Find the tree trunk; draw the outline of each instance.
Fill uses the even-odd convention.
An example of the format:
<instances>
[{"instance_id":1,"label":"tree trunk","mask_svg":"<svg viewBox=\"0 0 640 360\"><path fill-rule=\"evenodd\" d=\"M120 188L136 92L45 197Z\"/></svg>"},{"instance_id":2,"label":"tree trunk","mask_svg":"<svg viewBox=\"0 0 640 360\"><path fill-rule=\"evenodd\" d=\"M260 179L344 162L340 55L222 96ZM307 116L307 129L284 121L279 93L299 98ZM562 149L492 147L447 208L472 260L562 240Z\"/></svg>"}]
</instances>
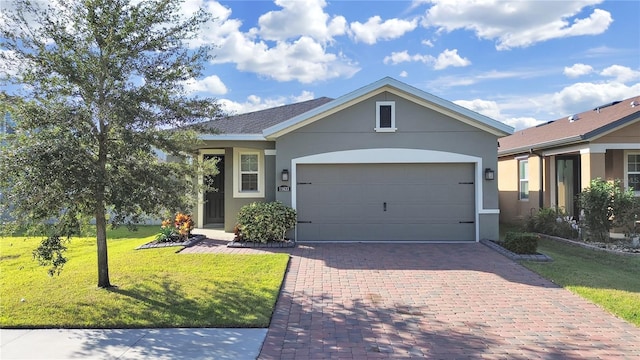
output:
<instances>
[{"instance_id":1,"label":"tree trunk","mask_svg":"<svg viewBox=\"0 0 640 360\"><path fill-rule=\"evenodd\" d=\"M96 206L96 214L97 246L98 274L98 287L103 288L107 288L111 287L109 276L107 243L106 228L106 218L105 214L106 210L102 199L98 199Z\"/></svg>"}]
</instances>

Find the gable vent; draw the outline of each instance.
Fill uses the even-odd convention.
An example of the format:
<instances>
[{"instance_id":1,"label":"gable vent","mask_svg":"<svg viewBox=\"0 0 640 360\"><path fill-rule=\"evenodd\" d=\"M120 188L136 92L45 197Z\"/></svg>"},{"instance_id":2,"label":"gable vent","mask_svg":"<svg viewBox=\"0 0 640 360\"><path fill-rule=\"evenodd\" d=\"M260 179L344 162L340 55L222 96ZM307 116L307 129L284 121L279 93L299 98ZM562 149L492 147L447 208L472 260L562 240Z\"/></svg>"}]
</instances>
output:
<instances>
[{"instance_id":1,"label":"gable vent","mask_svg":"<svg viewBox=\"0 0 640 360\"><path fill-rule=\"evenodd\" d=\"M573 122L577 120L579 120L579 116L576 114L572 115L568 117L569 122Z\"/></svg>"}]
</instances>

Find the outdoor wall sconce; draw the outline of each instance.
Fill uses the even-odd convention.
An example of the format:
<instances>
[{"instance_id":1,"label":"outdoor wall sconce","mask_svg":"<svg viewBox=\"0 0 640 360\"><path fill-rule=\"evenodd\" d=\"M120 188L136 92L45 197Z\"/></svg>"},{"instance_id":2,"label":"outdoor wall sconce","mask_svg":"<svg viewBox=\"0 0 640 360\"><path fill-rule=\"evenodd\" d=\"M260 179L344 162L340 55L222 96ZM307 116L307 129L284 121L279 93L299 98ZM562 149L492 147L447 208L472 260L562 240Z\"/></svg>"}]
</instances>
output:
<instances>
[{"instance_id":1,"label":"outdoor wall sconce","mask_svg":"<svg viewBox=\"0 0 640 360\"><path fill-rule=\"evenodd\" d=\"M281 180L284 181L289 181L289 171L287 169L283 169L281 173Z\"/></svg>"},{"instance_id":2,"label":"outdoor wall sconce","mask_svg":"<svg viewBox=\"0 0 640 360\"><path fill-rule=\"evenodd\" d=\"M486 168L484 174L485 180L494 180L495 178L495 171L489 168Z\"/></svg>"}]
</instances>

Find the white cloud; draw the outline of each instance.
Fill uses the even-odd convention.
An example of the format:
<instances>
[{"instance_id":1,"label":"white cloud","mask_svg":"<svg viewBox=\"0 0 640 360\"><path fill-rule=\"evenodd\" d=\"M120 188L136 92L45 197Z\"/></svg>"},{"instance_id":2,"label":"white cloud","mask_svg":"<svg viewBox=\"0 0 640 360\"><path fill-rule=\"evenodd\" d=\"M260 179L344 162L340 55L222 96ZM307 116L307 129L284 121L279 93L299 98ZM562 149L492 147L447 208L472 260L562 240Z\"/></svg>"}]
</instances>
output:
<instances>
[{"instance_id":1,"label":"white cloud","mask_svg":"<svg viewBox=\"0 0 640 360\"><path fill-rule=\"evenodd\" d=\"M610 77L614 77L616 82L625 83L638 79L640 79L640 72L624 66L617 65L613 65L606 68L600 72L600 75Z\"/></svg>"},{"instance_id":2,"label":"white cloud","mask_svg":"<svg viewBox=\"0 0 640 360\"><path fill-rule=\"evenodd\" d=\"M495 101L490 101L478 99L472 100L460 100L454 101L454 103L476 112L494 119L498 119L501 115L498 105Z\"/></svg>"},{"instance_id":3,"label":"white cloud","mask_svg":"<svg viewBox=\"0 0 640 360\"><path fill-rule=\"evenodd\" d=\"M478 99L472 100L458 100L453 102L459 105L486 116L504 123L515 128L515 130L519 130L540 124L542 121L532 117L511 117L502 113L503 109L509 106L508 104L498 104L498 102L494 101Z\"/></svg>"},{"instance_id":4,"label":"white cloud","mask_svg":"<svg viewBox=\"0 0 640 360\"><path fill-rule=\"evenodd\" d=\"M313 92L303 91L299 95L281 96L264 99L256 95L251 95L247 97L246 101L242 102L237 102L227 99L220 99L218 102L223 110L231 115L240 114L267 109L288 104L314 99L315 97Z\"/></svg>"},{"instance_id":5,"label":"white cloud","mask_svg":"<svg viewBox=\"0 0 640 360\"><path fill-rule=\"evenodd\" d=\"M522 69L507 71L501 71L493 70L485 72L468 75L456 76L447 76L439 77L434 80L428 82L428 87L432 89L450 88L452 87L473 85L481 82L498 80L515 78L522 79L529 79L556 73L553 69L549 68L547 69Z\"/></svg>"},{"instance_id":6,"label":"white cloud","mask_svg":"<svg viewBox=\"0 0 640 360\"><path fill-rule=\"evenodd\" d=\"M434 45L432 41L426 39L421 41L421 44L429 47L434 47Z\"/></svg>"},{"instance_id":7,"label":"white cloud","mask_svg":"<svg viewBox=\"0 0 640 360\"><path fill-rule=\"evenodd\" d=\"M429 55L424 55L420 54L410 55L407 50L400 52L392 52L392 54L384 58L383 61L386 64L392 64L394 65L405 62L422 62L426 64L432 63L436 60L433 56Z\"/></svg>"},{"instance_id":8,"label":"white cloud","mask_svg":"<svg viewBox=\"0 0 640 360\"><path fill-rule=\"evenodd\" d=\"M0 49L0 79L7 77L13 78L27 69L27 65L25 60L19 59L15 52L11 50Z\"/></svg>"},{"instance_id":9,"label":"white cloud","mask_svg":"<svg viewBox=\"0 0 640 360\"><path fill-rule=\"evenodd\" d=\"M350 23L350 28L353 37L356 42L362 42L370 45L374 44L379 40L389 40L401 37L403 35L408 32L412 31L418 26L418 20L414 19L410 21L395 18L387 20L383 22L380 16L373 16L368 19L366 23L354 22Z\"/></svg>"},{"instance_id":10,"label":"white cloud","mask_svg":"<svg viewBox=\"0 0 640 360\"><path fill-rule=\"evenodd\" d=\"M188 93L200 92L204 92L216 95L226 94L228 90L224 83L223 83L219 77L215 75L212 75L200 80L192 79L188 80L185 84L185 88Z\"/></svg>"},{"instance_id":11,"label":"white cloud","mask_svg":"<svg viewBox=\"0 0 640 360\"><path fill-rule=\"evenodd\" d=\"M314 99L315 97L314 93L309 91L303 90L300 95L296 96L291 96L292 102L294 103L306 101Z\"/></svg>"},{"instance_id":12,"label":"white cloud","mask_svg":"<svg viewBox=\"0 0 640 360\"><path fill-rule=\"evenodd\" d=\"M470 65L471 63L467 58L463 58L459 56L456 49L452 50L447 49L440 54L436 60L434 65L434 69L441 70L451 66L456 67L464 67Z\"/></svg>"},{"instance_id":13,"label":"white cloud","mask_svg":"<svg viewBox=\"0 0 640 360\"><path fill-rule=\"evenodd\" d=\"M450 32L457 29L473 30L480 39L496 40L496 47L499 51L517 47L526 47L536 43L546 41L551 39L575 36L600 34L607 30L613 20L610 13L604 10L596 9L586 18L574 18L585 8L602 2L602 0L531 1L510 1L494 0L476 1L472 2L465 0L431 0L433 6L428 9L421 25L428 27L436 27L441 31Z\"/></svg>"},{"instance_id":14,"label":"white cloud","mask_svg":"<svg viewBox=\"0 0 640 360\"><path fill-rule=\"evenodd\" d=\"M629 86L619 82L597 83L583 83L576 83L564 88L560 91L548 96L551 101L551 105L556 111L560 111L557 116L562 116L582 112L591 109L599 105L618 100L622 100L637 95L640 91L640 82Z\"/></svg>"},{"instance_id":15,"label":"white cloud","mask_svg":"<svg viewBox=\"0 0 640 360\"><path fill-rule=\"evenodd\" d=\"M345 34L347 28L346 19L342 16L335 16L331 18L324 10L327 4L324 0L276 0L274 3L284 9L277 11L271 11L261 15L258 21L259 25L258 32L262 38L269 40L274 40L278 41L307 36L321 42L328 42L332 40L334 36Z\"/></svg>"},{"instance_id":16,"label":"white cloud","mask_svg":"<svg viewBox=\"0 0 640 360\"><path fill-rule=\"evenodd\" d=\"M218 18L205 26L192 46L213 45L211 52L214 57L211 62L215 64L233 63L238 70L255 73L263 77L281 81L297 81L303 83L310 83L335 78L349 78L361 69L357 64L342 54L328 51L324 43L333 35L340 32L330 26L325 31L320 29L320 25L314 30L300 29L298 25L287 30L270 27L283 13L273 12L263 20L260 29L252 29L246 32L241 31L242 22L231 17L231 10L215 1L209 1L204 5ZM295 1L280 1L280 5L287 5L283 12L301 11ZM282 38L273 45L265 41L271 39ZM316 8L324 6L322 1L315 1ZM202 4L204 0L190 0L195 4ZM296 38L289 42L283 38ZM282 27L290 22L283 22ZM262 34L267 37L262 39Z\"/></svg>"},{"instance_id":17,"label":"white cloud","mask_svg":"<svg viewBox=\"0 0 640 360\"><path fill-rule=\"evenodd\" d=\"M589 65L586 65L581 63L577 63L569 67L565 67L563 72L565 76L572 78L573 78L589 74L589 73L593 72L594 68Z\"/></svg>"},{"instance_id":18,"label":"white cloud","mask_svg":"<svg viewBox=\"0 0 640 360\"><path fill-rule=\"evenodd\" d=\"M403 71L398 75L403 78L409 77L408 76L408 75L407 71Z\"/></svg>"},{"instance_id":19,"label":"white cloud","mask_svg":"<svg viewBox=\"0 0 640 360\"><path fill-rule=\"evenodd\" d=\"M407 50L399 52L392 52L392 54L387 56L383 59L383 63L395 65L405 62L421 62L432 66L436 70L441 70L451 66L458 67L462 67L470 65L471 63L468 59L460 57L457 52L457 48L452 50L447 49L440 54L439 54L437 58L427 54L418 54L410 55Z\"/></svg>"},{"instance_id":20,"label":"white cloud","mask_svg":"<svg viewBox=\"0 0 640 360\"><path fill-rule=\"evenodd\" d=\"M515 132L516 131L524 129L538 125L545 122L532 117L511 117L509 118L505 118L502 122L510 126L514 127Z\"/></svg>"}]
</instances>

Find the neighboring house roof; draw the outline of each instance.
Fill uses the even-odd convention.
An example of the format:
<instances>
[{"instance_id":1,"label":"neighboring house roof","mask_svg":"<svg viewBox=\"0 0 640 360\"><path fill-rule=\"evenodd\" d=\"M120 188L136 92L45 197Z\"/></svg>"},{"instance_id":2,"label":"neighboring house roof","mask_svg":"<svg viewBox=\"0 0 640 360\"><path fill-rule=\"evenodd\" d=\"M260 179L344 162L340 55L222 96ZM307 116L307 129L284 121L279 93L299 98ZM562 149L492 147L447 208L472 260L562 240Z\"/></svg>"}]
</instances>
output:
<instances>
[{"instance_id":1,"label":"neighboring house roof","mask_svg":"<svg viewBox=\"0 0 640 360\"><path fill-rule=\"evenodd\" d=\"M341 110L368 97L387 91L425 106L471 125L499 136L509 135L513 132L513 128L505 124L438 97L389 77L386 77L371 84L358 89L339 98L300 115L277 124L264 130L263 134L265 138L276 138Z\"/></svg>"},{"instance_id":2,"label":"neighboring house roof","mask_svg":"<svg viewBox=\"0 0 640 360\"><path fill-rule=\"evenodd\" d=\"M267 109L253 112L229 116L214 120L198 124L198 125L206 128L215 130L220 134L262 134L263 130L276 124L280 123L333 100L333 99L325 97L315 99L301 102Z\"/></svg>"},{"instance_id":3,"label":"neighboring house roof","mask_svg":"<svg viewBox=\"0 0 640 360\"><path fill-rule=\"evenodd\" d=\"M500 139L498 155L509 155L536 150L549 148L594 140L622 127L640 120L640 95L631 98L598 106L590 110L515 132L514 134Z\"/></svg>"}]
</instances>

